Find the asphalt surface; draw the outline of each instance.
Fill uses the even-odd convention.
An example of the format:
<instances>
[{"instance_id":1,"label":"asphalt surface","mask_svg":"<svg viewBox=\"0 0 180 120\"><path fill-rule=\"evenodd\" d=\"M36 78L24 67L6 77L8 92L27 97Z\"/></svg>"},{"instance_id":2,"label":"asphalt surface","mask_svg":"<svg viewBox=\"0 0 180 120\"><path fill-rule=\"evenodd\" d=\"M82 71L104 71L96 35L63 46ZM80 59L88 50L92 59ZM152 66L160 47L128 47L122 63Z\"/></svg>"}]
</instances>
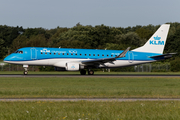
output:
<instances>
[{"instance_id":1,"label":"asphalt surface","mask_svg":"<svg viewBox=\"0 0 180 120\"><path fill-rule=\"evenodd\" d=\"M13 74L1 74L0 77L166 77L164 78L169 77L180 77L180 75L172 75L174 74L169 75L169 74L166 75L162 74L164 75L158 74L155 75L151 74L144 74L140 75L142 74L136 74L138 75L134 74L123 74L125 75L121 74L104 74L90 75L86 75L70 74L65 75L59 74L35 74L21 75L17 74L19 75Z\"/></svg>"},{"instance_id":2,"label":"asphalt surface","mask_svg":"<svg viewBox=\"0 0 180 120\"><path fill-rule=\"evenodd\" d=\"M58 99L44 98L38 98L40 99L36 98L29 98L31 99L27 98L29 99L0 99L0 101L13 102L18 101L22 101L26 102L25 101L29 102L38 101L55 101L59 102L64 101L70 101L74 102L81 101L90 101L94 102L92 101L99 102L97 101L104 102L110 102L115 101L119 102L132 101L180 101L180 99L170 99L162 98L164 99L152 98L146 98L148 99L142 98L121 98L117 99L103 98L99 98L95 99L97 98L93 99L83 98L73 99L75 98L70 99L72 98L67 99L63 99L62 97L62 99Z\"/></svg>"}]
</instances>

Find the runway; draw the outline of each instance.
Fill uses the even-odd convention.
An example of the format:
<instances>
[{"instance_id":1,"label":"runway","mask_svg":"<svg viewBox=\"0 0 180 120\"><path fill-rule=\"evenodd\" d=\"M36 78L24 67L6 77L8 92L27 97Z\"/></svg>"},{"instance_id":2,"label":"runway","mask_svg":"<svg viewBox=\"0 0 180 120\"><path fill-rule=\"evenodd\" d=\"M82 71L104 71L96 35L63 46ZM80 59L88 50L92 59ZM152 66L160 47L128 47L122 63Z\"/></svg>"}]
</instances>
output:
<instances>
[{"instance_id":1,"label":"runway","mask_svg":"<svg viewBox=\"0 0 180 120\"><path fill-rule=\"evenodd\" d=\"M0 77L166 77L164 78L171 77L180 77L180 75L166 74L167 75L163 74L155 74L157 75L149 74L103 74L91 75L87 75L71 74L64 74L66 75L60 74L30 74L26 75L14 74L0 74Z\"/></svg>"},{"instance_id":2,"label":"runway","mask_svg":"<svg viewBox=\"0 0 180 120\"><path fill-rule=\"evenodd\" d=\"M89 98L91 99L85 98L76 98L78 99L72 98L73 99L69 98L62 98L58 99L48 98L29 98L25 99L25 98L23 99L0 99L1 102L19 102L17 101L26 102L41 101L54 101L58 102L69 101L76 102L81 101L85 101L100 102L114 102L112 101L121 102L126 102L130 101L128 102L133 101L131 102L136 101L180 101L180 99L175 99L159 98L161 99L155 98L116 98L118 99L112 98L113 99L107 98L96 98L98 99L94 98L93 99Z\"/></svg>"}]
</instances>

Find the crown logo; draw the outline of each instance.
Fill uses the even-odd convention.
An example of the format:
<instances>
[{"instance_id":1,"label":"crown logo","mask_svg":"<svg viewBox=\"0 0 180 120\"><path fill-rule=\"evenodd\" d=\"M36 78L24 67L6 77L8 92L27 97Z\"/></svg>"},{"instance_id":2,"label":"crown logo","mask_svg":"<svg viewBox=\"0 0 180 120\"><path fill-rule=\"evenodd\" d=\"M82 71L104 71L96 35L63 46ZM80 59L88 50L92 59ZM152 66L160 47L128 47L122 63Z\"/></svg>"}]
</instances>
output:
<instances>
[{"instance_id":1,"label":"crown logo","mask_svg":"<svg viewBox=\"0 0 180 120\"><path fill-rule=\"evenodd\" d=\"M153 40L160 40L162 38L157 36L153 38L155 39Z\"/></svg>"}]
</instances>

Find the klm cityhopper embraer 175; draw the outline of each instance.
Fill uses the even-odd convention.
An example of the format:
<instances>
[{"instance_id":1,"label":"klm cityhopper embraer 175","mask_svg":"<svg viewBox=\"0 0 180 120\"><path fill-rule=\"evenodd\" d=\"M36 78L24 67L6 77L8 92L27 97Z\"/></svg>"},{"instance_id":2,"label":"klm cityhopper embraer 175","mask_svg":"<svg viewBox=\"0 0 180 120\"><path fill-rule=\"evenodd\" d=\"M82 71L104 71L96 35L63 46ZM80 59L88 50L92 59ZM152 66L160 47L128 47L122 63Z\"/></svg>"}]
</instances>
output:
<instances>
[{"instance_id":1,"label":"klm cityhopper embraer 175","mask_svg":"<svg viewBox=\"0 0 180 120\"><path fill-rule=\"evenodd\" d=\"M19 64L23 65L24 69L24 74L27 75L28 73L28 66L31 65L50 66L54 66L56 71L65 71L63 70L72 71L80 71L81 75L85 75L86 74L86 70L84 69L87 69L89 75L93 75L94 71L90 69L95 68L114 68L134 65L147 63L156 61L161 60L172 57L173 53L163 54L164 47L166 42L166 40L170 25L168 24L163 24L153 35L145 44L144 46L137 48L133 50L129 51L130 47L123 51L121 50L108 50L86 49L80 49L58 48L54 48L32 47L28 47L19 49L14 53L11 54L4 59L4 62L14 64Z\"/></svg>"}]
</instances>

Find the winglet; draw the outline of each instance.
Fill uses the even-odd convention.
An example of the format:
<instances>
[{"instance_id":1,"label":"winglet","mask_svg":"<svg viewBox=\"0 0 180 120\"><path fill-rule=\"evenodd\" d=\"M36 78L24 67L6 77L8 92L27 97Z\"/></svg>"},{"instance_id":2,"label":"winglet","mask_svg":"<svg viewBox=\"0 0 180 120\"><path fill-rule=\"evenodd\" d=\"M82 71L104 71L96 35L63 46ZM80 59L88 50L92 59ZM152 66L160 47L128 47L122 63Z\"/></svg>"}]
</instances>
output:
<instances>
[{"instance_id":1,"label":"winglet","mask_svg":"<svg viewBox=\"0 0 180 120\"><path fill-rule=\"evenodd\" d=\"M128 47L128 48L121 53L121 54L114 58L118 58L125 57L126 53L129 51L130 47Z\"/></svg>"}]
</instances>

